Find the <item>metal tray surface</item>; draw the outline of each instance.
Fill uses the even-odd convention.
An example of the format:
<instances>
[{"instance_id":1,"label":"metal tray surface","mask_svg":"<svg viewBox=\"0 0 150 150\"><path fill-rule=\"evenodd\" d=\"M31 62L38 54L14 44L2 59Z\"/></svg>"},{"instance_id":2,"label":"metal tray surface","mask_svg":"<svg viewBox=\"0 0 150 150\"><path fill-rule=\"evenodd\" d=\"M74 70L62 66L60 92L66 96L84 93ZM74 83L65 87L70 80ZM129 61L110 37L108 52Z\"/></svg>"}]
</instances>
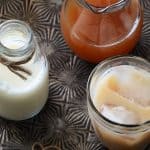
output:
<instances>
[{"instance_id":1,"label":"metal tray surface","mask_svg":"<svg viewBox=\"0 0 150 150\"><path fill-rule=\"evenodd\" d=\"M42 111L36 116L28 120L16 122L7 120L0 118L0 150L32 150L33 148L38 150L42 149L57 150L57 146L62 150L106 150L97 137L94 132L89 119L86 101L86 85L88 77L94 66L94 65L80 59L71 52L64 40L60 30L60 23L59 19L60 15L60 10L62 2L61 0L0 0L0 23L8 19L19 19L25 21L30 25L36 36L42 49L46 52L49 62L50 69L49 72L49 96L46 104ZM150 0L140 0L144 8L144 24L141 39L133 51L133 54L143 57L150 60ZM37 146L33 145L37 142ZM55 146L53 148L48 146Z\"/></svg>"}]
</instances>

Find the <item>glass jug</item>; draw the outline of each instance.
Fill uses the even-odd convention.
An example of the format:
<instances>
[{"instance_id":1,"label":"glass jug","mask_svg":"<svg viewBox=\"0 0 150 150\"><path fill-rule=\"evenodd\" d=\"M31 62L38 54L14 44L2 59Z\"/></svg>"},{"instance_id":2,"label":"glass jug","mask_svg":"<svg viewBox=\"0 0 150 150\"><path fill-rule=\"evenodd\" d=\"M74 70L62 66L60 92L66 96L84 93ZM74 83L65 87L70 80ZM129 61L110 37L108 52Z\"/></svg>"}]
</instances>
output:
<instances>
[{"instance_id":1,"label":"glass jug","mask_svg":"<svg viewBox=\"0 0 150 150\"><path fill-rule=\"evenodd\" d=\"M7 119L14 120L22 120L30 118L38 113L43 107L46 102L48 95L48 65L47 60L45 56L40 49L37 42L35 37L30 27L24 22L17 20L10 20L5 22L0 25L0 116Z\"/></svg>"},{"instance_id":2,"label":"glass jug","mask_svg":"<svg viewBox=\"0 0 150 150\"><path fill-rule=\"evenodd\" d=\"M143 21L142 9L139 0L65 0L62 8L61 15L61 29L65 39L68 44L73 51L80 57L90 62L97 63L105 58L110 57L116 55L126 54L132 50L138 41L140 37Z\"/></svg>"}]
</instances>

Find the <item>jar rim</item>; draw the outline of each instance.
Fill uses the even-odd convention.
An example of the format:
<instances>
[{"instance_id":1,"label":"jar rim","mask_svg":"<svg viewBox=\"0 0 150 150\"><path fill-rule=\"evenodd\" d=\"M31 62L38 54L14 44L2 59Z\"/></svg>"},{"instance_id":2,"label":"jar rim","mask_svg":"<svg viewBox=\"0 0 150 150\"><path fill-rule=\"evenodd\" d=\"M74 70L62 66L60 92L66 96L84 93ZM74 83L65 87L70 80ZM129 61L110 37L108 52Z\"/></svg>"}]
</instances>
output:
<instances>
[{"instance_id":1,"label":"jar rim","mask_svg":"<svg viewBox=\"0 0 150 150\"><path fill-rule=\"evenodd\" d=\"M1 31L4 32L4 28L7 27L5 28L9 27L8 28L12 26L10 25L17 25L23 28L27 35L28 36L27 41L24 46L15 49L14 48L12 53L12 49L8 47L5 46L1 41L0 39L0 45L2 49L2 52L4 48L4 52L1 53L4 54L8 56L9 57L20 57L22 55L27 54L32 52L30 51L29 53L28 49L31 45L32 44L33 36L32 31L29 25L23 21L14 19L12 19L10 20L5 21L1 24L0 25L0 33Z\"/></svg>"},{"instance_id":2,"label":"jar rim","mask_svg":"<svg viewBox=\"0 0 150 150\"><path fill-rule=\"evenodd\" d=\"M127 129L126 133L131 134L132 134L138 131L146 131L150 129L150 120L147 121L143 123L139 124L124 124L115 122L107 118L98 111L94 105L91 97L90 90L90 89L92 78L96 73L104 64L108 64L112 62L112 61L116 61L120 59L122 60L125 59L129 59L131 61L139 61L144 63L149 66L150 66L150 65L149 61L140 57L131 55L126 55L128 56L117 56L109 58L101 62L94 68L89 77L87 84L87 99L89 106L94 112L94 114L99 118L95 118L97 119L104 122L110 130L115 130L115 131L123 134L122 132L122 128L125 129ZM115 126L116 128L116 129L114 128Z\"/></svg>"},{"instance_id":3,"label":"jar rim","mask_svg":"<svg viewBox=\"0 0 150 150\"><path fill-rule=\"evenodd\" d=\"M97 14L104 13L109 13L119 10L123 8L129 4L130 0L119 0L119 1L108 6L102 7L98 7L91 4L87 2L85 1L87 0L77 0L77 2L86 8Z\"/></svg>"}]
</instances>

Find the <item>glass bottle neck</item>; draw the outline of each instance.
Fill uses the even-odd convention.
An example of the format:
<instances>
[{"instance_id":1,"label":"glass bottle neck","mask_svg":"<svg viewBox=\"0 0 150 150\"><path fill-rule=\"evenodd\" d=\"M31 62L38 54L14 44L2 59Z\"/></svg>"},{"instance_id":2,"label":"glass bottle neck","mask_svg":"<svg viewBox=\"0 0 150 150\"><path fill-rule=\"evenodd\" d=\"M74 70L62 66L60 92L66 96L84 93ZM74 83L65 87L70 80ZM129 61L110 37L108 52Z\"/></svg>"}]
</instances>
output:
<instances>
[{"instance_id":1,"label":"glass bottle neck","mask_svg":"<svg viewBox=\"0 0 150 150\"><path fill-rule=\"evenodd\" d=\"M3 55L7 57L23 57L27 56L31 54L33 49L30 47L32 47L33 39L33 35L31 30L29 26L25 23L21 21L17 20L8 20L0 25L0 55Z\"/></svg>"},{"instance_id":2,"label":"glass bottle neck","mask_svg":"<svg viewBox=\"0 0 150 150\"><path fill-rule=\"evenodd\" d=\"M109 13L120 10L121 9L122 9L128 5L131 0L118 0L118 1L114 3L110 3L110 5L108 2L108 5L102 6L99 5L97 6L92 3L91 3L86 0L77 0L78 3L84 7L92 11L92 12L97 14L102 13Z\"/></svg>"}]
</instances>

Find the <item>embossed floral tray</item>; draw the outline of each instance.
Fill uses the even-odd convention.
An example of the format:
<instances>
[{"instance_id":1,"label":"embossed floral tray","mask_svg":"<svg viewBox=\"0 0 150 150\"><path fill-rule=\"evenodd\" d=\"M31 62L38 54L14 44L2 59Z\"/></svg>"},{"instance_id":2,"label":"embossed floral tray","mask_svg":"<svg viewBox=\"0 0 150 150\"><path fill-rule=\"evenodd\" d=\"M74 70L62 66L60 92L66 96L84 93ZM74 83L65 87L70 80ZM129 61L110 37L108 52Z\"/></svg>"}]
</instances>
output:
<instances>
[{"instance_id":1,"label":"embossed floral tray","mask_svg":"<svg viewBox=\"0 0 150 150\"><path fill-rule=\"evenodd\" d=\"M38 39L42 48L46 51L48 58L50 67L49 76L49 97L43 110L38 115L31 119L25 121L17 122L10 121L0 118L0 149L9 150L31 150L36 142L44 146L41 147L56 146L63 150L106 150L101 143L96 137L92 128L89 120L86 102L86 94L85 90L88 77L94 66L80 59L71 52L64 40L60 31L59 16L62 0L0 0L0 22L9 19L19 19L25 21L30 24ZM150 60L150 0L140 0L144 8L144 23L142 36L133 53ZM35 149L39 150L40 146L35 147ZM54 150L57 148L49 148L49 150Z\"/></svg>"}]
</instances>

